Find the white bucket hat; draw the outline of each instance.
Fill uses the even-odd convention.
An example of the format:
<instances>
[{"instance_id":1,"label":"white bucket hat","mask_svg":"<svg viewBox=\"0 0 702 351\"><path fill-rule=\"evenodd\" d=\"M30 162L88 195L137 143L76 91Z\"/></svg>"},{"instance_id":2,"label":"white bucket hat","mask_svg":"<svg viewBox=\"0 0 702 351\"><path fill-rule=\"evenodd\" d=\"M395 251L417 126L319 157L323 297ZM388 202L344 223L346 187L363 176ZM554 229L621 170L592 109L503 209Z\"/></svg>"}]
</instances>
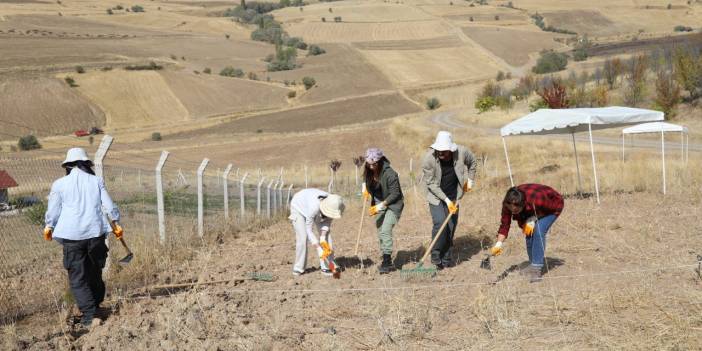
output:
<instances>
[{"instance_id":1,"label":"white bucket hat","mask_svg":"<svg viewBox=\"0 0 702 351\"><path fill-rule=\"evenodd\" d=\"M79 161L90 161L90 160L86 152L83 148L72 148L67 151L67 155L66 158L62 164L62 166L64 166L68 163Z\"/></svg>"},{"instance_id":2,"label":"white bucket hat","mask_svg":"<svg viewBox=\"0 0 702 351\"><path fill-rule=\"evenodd\" d=\"M457 150L457 145L453 142L451 133L446 131L438 131L435 142L431 146L431 148L437 151L451 151L453 152Z\"/></svg>"},{"instance_id":3,"label":"white bucket hat","mask_svg":"<svg viewBox=\"0 0 702 351\"><path fill-rule=\"evenodd\" d=\"M340 219L345 207L342 197L335 194L331 194L321 201L320 205L320 209L323 215L330 218L335 219Z\"/></svg>"}]
</instances>

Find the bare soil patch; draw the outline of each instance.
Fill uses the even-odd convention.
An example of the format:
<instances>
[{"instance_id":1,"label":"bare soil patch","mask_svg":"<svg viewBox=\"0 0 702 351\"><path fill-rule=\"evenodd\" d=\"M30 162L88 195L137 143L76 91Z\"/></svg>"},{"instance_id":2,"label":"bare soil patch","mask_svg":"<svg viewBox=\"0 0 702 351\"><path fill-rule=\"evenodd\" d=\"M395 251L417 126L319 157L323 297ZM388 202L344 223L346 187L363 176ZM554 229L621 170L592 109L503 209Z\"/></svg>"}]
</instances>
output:
<instances>
[{"instance_id":1,"label":"bare soil patch","mask_svg":"<svg viewBox=\"0 0 702 351\"><path fill-rule=\"evenodd\" d=\"M331 103L327 103L238 119L233 121L220 124L215 127L175 135L178 137L193 137L205 134L225 134L263 132L270 133L293 132L307 131L324 128L338 127L347 124L353 124L376 121L418 111L419 107L398 94L384 94L343 100Z\"/></svg>"},{"instance_id":2,"label":"bare soil patch","mask_svg":"<svg viewBox=\"0 0 702 351\"><path fill-rule=\"evenodd\" d=\"M94 126L103 126L105 122L105 116L101 110L89 100L80 94L75 88L71 88L63 81L53 78L37 78L19 79L10 78L0 80L0 129L3 133L23 136L29 134L41 136L70 133L78 129L88 129ZM7 135L0 134L0 139L18 139Z\"/></svg>"},{"instance_id":3,"label":"bare soil patch","mask_svg":"<svg viewBox=\"0 0 702 351\"><path fill-rule=\"evenodd\" d=\"M614 35L622 32L629 31L627 27L610 19L600 11L592 10L571 10L567 11L562 11L546 12L542 14L544 17L547 25L551 25L557 28L570 30L582 35L585 34L592 36L601 36Z\"/></svg>"},{"instance_id":4,"label":"bare soil patch","mask_svg":"<svg viewBox=\"0 0 702 351\"><path fill-rule=\"evenodd\" d=\"M498 27L481 27L471 26L469 27L464 27L463 31L473 40L510 64L514 66L522 66L528 62L530 54L537 53L543 50L554 49L564 47L553 39L563 36L551 33L543 32L516 30Z\"/></svg>"},{"instance_id":5,"label":"bare soil patch","mask_svg":"<svg viewBox=\"0 0 702 351\"><path fill-rule=\"evenodd\" d=\"M313 43L335 43L364 42L378 40L413 40L450 36L451 28L442 22L433 20L416 22L359 23L325 23L320 21L318 22L292 23L283 25L290 35L303 37L307 41Z\"/></svg>"}]
</instances>

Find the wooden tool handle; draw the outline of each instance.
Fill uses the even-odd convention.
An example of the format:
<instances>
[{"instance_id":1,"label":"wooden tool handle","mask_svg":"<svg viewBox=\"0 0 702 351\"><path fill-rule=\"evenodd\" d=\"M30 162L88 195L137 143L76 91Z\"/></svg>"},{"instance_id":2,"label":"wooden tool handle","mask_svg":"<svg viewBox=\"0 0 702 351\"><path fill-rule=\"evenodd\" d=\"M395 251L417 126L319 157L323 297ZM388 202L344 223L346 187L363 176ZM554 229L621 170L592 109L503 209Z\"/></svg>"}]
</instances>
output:
<instances>
[{"instance_id":1,"label":"wooden tool handle","mask_svg":"<svg viewBox=\"0 0 702 351\"><path fill-rule=\"evenodd\" d=\"M363 203L363 205L361 213L361 217L358 230L357 239L354 252L354 256L358 256L358 250L360 242L360 239L362 231L364 218L365 218L366 201L364 198Z\"/></svg>"},{"instance_id":2,"label":"wooden tool handle","mask_svg":"<svg viewBox=\"0 0 702 351\"><path fill-rule=\"evenodd\" d=\"M449 221L453 215L449 212L447 216L428 248L424 255L419 262L421 263L424 262L431 252L433 248L439 237L440 237Z\"/></svg>"}]
</instances>

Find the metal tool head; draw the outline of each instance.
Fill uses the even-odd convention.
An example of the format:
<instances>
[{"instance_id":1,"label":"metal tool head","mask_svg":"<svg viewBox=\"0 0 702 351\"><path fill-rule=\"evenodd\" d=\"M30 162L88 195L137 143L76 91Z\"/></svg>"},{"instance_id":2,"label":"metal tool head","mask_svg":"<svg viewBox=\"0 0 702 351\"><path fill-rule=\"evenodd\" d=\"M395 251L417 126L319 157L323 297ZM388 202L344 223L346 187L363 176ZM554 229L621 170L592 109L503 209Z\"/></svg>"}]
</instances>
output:
<instances>
[{"instance_id":1,"label":"metal tool head","mask_svg":"<svg viewBox=\"0 0 702 351\"><path fill-rule=\"evenodd\" d=\"M404 269L400 271L400 274L403 279L422 278L432 278L436 276L438 271L436 267L432 265L433 266L426 267L420 262L415 268L409 269Z\"/></svg>"},{"instance_id":2,"label":"metal tool head","mask_svg":"<svg viewBox=\"0 0 702 351\"><path fill-rule=\"evenodd\" d=\"M132 252L129 252L126 256L119 260L118 263L121 265L126 265L130 263L134 256Z\"/></svg>"},{"instance_id":3,"label":"metal tool head","mask_svg":"<svg viewBox=\"0 0 702 351\"><path fill-rule=\"evenodd\" d=\"M488 270L491 270L492 268L490 257L489 253L481 262L480 264L480 268Z\"/></svg>"}]
</instances>

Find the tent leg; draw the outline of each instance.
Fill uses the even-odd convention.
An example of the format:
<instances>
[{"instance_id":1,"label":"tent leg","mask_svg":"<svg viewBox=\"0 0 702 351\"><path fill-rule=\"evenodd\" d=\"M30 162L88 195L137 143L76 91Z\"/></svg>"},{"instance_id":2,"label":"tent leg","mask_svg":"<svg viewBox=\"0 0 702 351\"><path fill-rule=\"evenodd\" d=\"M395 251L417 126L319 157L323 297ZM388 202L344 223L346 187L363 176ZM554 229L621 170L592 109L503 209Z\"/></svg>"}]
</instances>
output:
<instances>
[{"instance_id":1,"label":"tent leg","mask_svg":"<svg viewBox=\"0 0 702 351\"><path fill-rule=\"evenodd\" d=\"M581 175L579 167L579 161L574 134L575 133L571 133L575 158L576 164L576 168L578 180L578 192L582 192L582 184Z\"/></svg>"},{"instance_id":2,"label":"tent leg","mask_svg":"<svg viewBox=\"0 0 702 351\"><path fill-rule=\"evenodd\" d=\"M502 139L505 156L510 180L512 187L514 187L514 183L512 173L509 159L508 154L505 138L503 137Z\"/></svg>"},{"instance_id":3,"label":"tent leg","mask_svg":"<svg viewBox=\"0 0 702 351\"><path fill-rule=\"evenodd\" d=\"M663 193L665 196L666 192L666 177L665 156L665 146L664 133L665 132L661 131L661 144L662 150L661 148L662 164L662 175L663 185L662 183L663 189Z\"/></svg>"},{"instance_id":4,"label":"tent leg","mask_svg":"<svg viewBox=\"0 0 702 351\"><path fill-rule=\"evenodd\" d=\"M599 189L599 185L597 175L596 164L594 152L594 149L592 133L591 123L588 124L589 137L592 161L593 171L594 175L595 185L596 198L598 205L600 202Z\"/></svg>"},{"instance_id":5,"label":"tent leg","mask_svg":"<svg viewBox=\"0 0 702 351\"><path fill-rule=\"evenodd\" d=\"M684 162L685 158L685 149L684 151L685 137L684 132L681 131L681 161Z\"/></svg>"}]
</instances>

